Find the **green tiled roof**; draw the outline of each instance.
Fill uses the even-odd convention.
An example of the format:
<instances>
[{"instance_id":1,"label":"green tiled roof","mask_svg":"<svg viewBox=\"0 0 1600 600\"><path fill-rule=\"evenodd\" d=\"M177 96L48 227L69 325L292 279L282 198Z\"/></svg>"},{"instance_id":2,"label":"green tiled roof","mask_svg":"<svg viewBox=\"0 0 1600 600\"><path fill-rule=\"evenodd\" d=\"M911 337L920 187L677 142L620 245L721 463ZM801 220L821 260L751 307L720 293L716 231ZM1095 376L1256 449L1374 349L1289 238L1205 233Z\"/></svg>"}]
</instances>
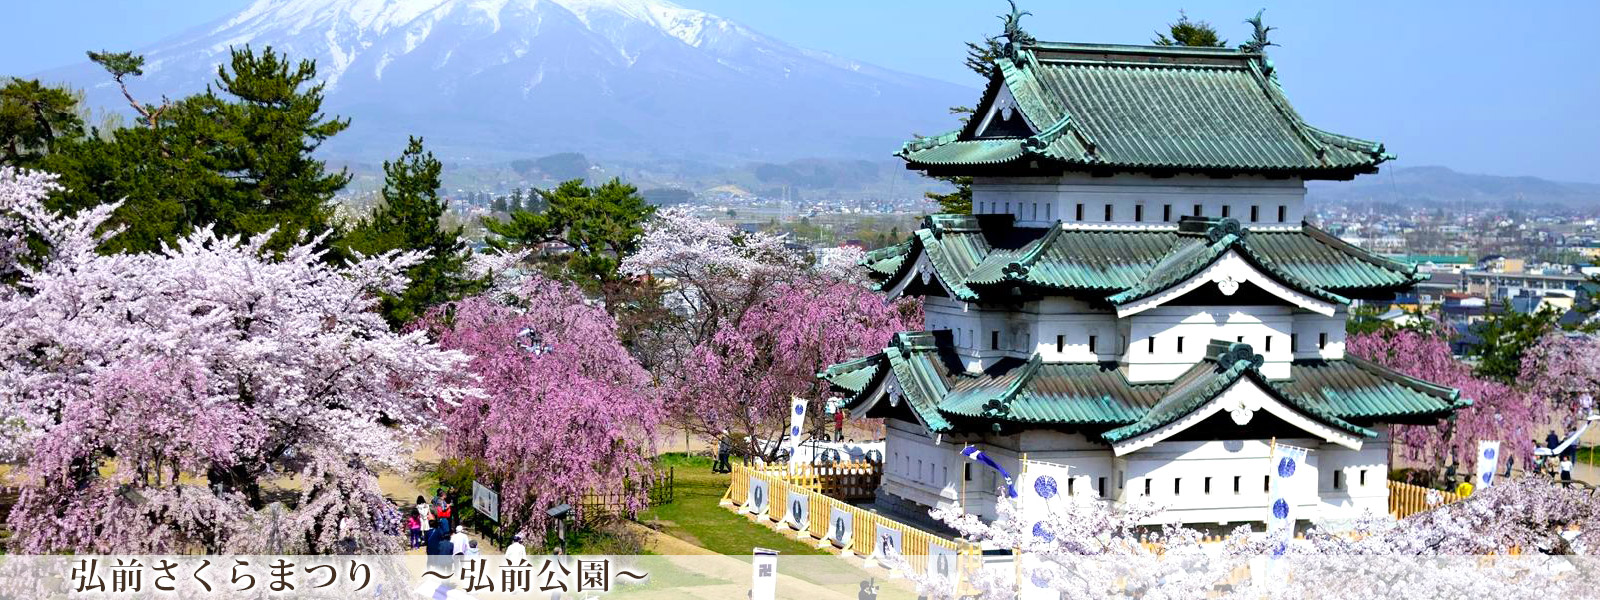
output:
<instances>
[{"instance_id":1,"label":"green tiled roof","mask_svg":"<svg viewBox=\"0 0 1600 600\"><path fill-rule=\"evenodd\" d=\"M1276 80L1263 71L1264 58L1259 52L1226 49L1025 42L1019 46L1018 61L1000 60L976 113L981 116L1008 90L1032 135L992 135L979 129L983 118L972 118L962 130L908 142L899 153L912 167L948 171L1007 164L1052 166L1059 170L1099 169L1276 173L1293 173L1308 177L1344 178L1372 170L1389 157L1382 144L1323 131L1305 123L1290 104Z\"/></svg>"},{"instance_id":2,"label":"green tiled roof","mask_svg":"<svg viewBox=\"0 0 1600 600\"><path fill-rule=\"evenodd\" d=\"M1455 409L1471 405L1472 401L1461 397L1459 391L1405 376L1356 357L1349 357L1339 361L1304 361L1295 363L1293 380L1271 383L1286 395L1303 399L1307 406L1318 408L1340 418L1358 421L1364 421L1376 418L1406 416L1438 416Z\"/></svg>"},{"instance_id":3,"label":"green tiled roof","mask_svg":"<svg viewBox=\"0 0 1600 600\"><path fill-rule=\"evenodd\" d=\"M1243 344L1213 342L1207 357L1172 382L1129 383L1114 363L1045 363L1037 357L999 373L967 374L956 361L946 332L900 333L883 353L833 366L818 375L847 397L846 407L855 409L873 399L868 396L882 378L894 375L908 408L934 432L990 425L1072 427L1115 443L1167 425L1201 406L1240 379L1249 377L1285 404L1335 428L1368 437L1376 434L1362 425L1383 422L1413 422L1440 417L1471 402L1460 398L1458 391L1417 380L1360 359L1299 361L1292 364L1290 380L1268 380L1259 373L1260 357ZM869 415L882 416L887 402L880 400Z\"/></svg>"},{"instance_id":4,"label":"green tiled roof","mask_svg":"<svg viewBox=\"0 0 1600 600\"><path fill-rule=\"evenodd\" d=\"M939 405L941 411L953 416L972 418L1002 419L1009 422L1044 424L1054 423L1119 424L1134 421L1159 399L1165 385L1129 384L1114 364L1082 363L1044 363L1036 357L1032 361L999 377L971 376L957 377L952 390Z\"/></svg>"},{"instance_id":5,"label":"green tiled roof","mask_svg":"<svg viewBox=\"0 0 1600 600\"><path fill-rule=\"evenodd\" d=\"M1064 228L1058 224L1046 230L1029 230L994 227L997 236L1012 237L1030 232L1033 238L1013 249L993 248L981 233L966 229L950 230L932 219L905 244L878 251L864 261L883 290L896 284L925 251L943 285L964 301L1011 297L1011 289L1018 288L1040 295L1074 295L1116 303L1130 302L1158 292L1199 272L1232 248L1258 268L1298 291L1333 303L1346 303L1348 296L1408 287L1428 277L1409 265L1378 257L1305 224L1298 230L1245 231L1213 241L1192 227L1207 221L1185 220L1191 231L1160 229L1133 231Z\"/></svg>"},{"instance_id":6,"label":"green tiled roof","mask_svg":"<svg viewBox=\"0 0 1600 600\"><path fill-rule=\"evenodd\" d=\"M1268 274L1276 275L1280 282L1306 295L1337 304L1349 304L1348 299L1320 288L1285 269L1278 268L1276 262L1245 242L1247 233L1234 219L1223 219L1219 221L1185 218L1179 230L1189 229L1196 233L1204 227L1205 237L1194 236L1182 241L1148 272L1144 279L1130 288L1109 297L1109 301L1120 306L1155 295L1183 282L1205 270L1230 251L1235 251L1256 268Z\"/></svg>"},{"instance_id":7,"label":"green tiled roof","mask_svg":"<svg viewBox=\"0 0 1600 600\"><path fill-rule=\"evenodd\" d=\"M1105 432L1102 437L1108 441L1118 442L1144 434L1174 422L1204 405L1245 377L1252 379L1263 389L1276 396L1277 400L1336 428L1365 437L1374 437L1376 432L1350 423L1328 410L1327 406L1310 403L1300 396L1283 393L1282 389L1269 384L1258 370L1262 363L1262 356L1253 353L1249 345L1214 341L1208 347L1208 356L1175 380L1166 394L1155 407L1148 411L1135 423Z\"/></svg>"}]
</instances>

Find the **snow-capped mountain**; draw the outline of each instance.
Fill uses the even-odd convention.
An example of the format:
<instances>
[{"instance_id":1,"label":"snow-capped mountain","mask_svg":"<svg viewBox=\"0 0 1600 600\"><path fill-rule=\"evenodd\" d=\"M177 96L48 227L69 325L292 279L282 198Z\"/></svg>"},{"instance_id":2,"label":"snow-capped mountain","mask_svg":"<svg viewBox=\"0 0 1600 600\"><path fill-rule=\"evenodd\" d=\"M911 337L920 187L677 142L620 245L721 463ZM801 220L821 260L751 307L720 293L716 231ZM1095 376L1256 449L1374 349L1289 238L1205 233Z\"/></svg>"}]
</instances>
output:
<instances>
[{"instance_id":1,"label":"snow-capped mountain","mask_svg":"<svg viewBox=\"0 0 1600 600\"><path fill-rule=\"evenodd\" d=\"M175 97L204 89L233 45L272 46L296 58L313 58L327 86L327 109L354 122L328 149L355 158L379 158L399 151L407 134L422 134L441 155L491 160L537 153L573 150L620 158L663 156L719 162L809 156L887 156L912 132L929 133L951 126L944 108L973 101L975 90L793 47L718 16L659 0L260 0L237 13L139 51L147 57L146 75L131 87L143 98ZM115 108L123 103L106 76L93 65L86 63L39 74L49 81L65 81L88 89L91 104Z\"/></svg>"}]
</instances>

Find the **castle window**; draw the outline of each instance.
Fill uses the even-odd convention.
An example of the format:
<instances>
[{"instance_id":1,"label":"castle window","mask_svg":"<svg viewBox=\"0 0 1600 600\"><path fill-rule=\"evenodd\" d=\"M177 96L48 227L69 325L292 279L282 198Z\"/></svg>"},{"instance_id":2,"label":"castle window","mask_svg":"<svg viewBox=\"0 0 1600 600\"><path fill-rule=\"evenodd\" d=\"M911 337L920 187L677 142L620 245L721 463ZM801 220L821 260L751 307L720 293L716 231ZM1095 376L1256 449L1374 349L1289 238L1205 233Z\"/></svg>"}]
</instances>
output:
<instances>
[{"instance_id":1,"label":"castle window","mask_svg":"<svg viewBox=\"0 0 1600 600\"><path fill-rule=\"evenodd\" d=\"M1233 491L1236 495L1241 493L1241 488L1242 476L1234 476L1233 481Z\"/></svg>"},{"instance_id":2,"label":"castle window","mask_svg":"<svg viewBox=\"0 0 1600 600\"><path fill-rule=\"evenodd\" d=\"M1064 351L1064 345L1065 335L1056 335L1056 350L1059 354Z\"/></svg>"},{"instance_id":3,"label":"castle window","mask_svg":"<svg viewBox=\"0 0 1600 600\"><path fill-rule=\"evenodd\" d=\"M1250 219L1251 223L1259 221L1259 206L1253 204L1250 209Z\"/></svg>"},{"instance_id":4,"label":"castle window","mask_svg":"<svg viewBox=\"0 0 1600 600\"><path fill-rule=\"evenodd\" d=\"M1155 353L1156 340L1155 336L1150 336L1147 340L1147 352L1151 354Z\"/></svg>"},{"instance_id":5,"label":"castle window","mask_svg":"<svg viewBox=\"0 0 1600 600\"><path fill-rule=\"evenodd\" d=\"M1203 215L1203 204L1193 204L1193 216L1199 217Z\"/></svg>"},{"instance_id":6,"label":"castle window","mask_svg":"<svg viewBox=\"0 0 1600 600\"><path fill-rule=\"evenodd\" d=\"M1298 339L1297 334L1290 333L1291 341L1290 343L1291 347L1291 352L1298 351Z\"/></svg>"},{"instance_id":7,"label":"castle window","mask_svg":"<svg viewBox=\"0 0 1600 600\"><path fill-rule=\"evenodd\" d=\"M999 330L991 330L991 350L999 350Z\"/></svg>"},{"instance_id":8,"label":"castle window","mask_svg":"<svg viewBox=\"0 0 1600 600\"><path fill-rule=\"evenodd\" d=\"M1073 477L1069 477L1067 480L1068 487L1067 494L1069 496L1075 495L1075 483L1077 478Z\"/></svg>"},{"instance_id":9,"label":"castle window","mask_svg":"<svg viewBox=\"0 0 1600 600\"><path fill-rule=\"evenodd\" d=\"M1203 490L1204 494L1208 495L1212 493L1212 485L1211 487L1212 477L1204 477L1203 486L1204 486Z\"/></svg>"},{"instance_id":10,"label":"castle window","mask_svg":"<svg viewBox=\"0 0 1600 600\"><path fill-rule=\"evenodd\" d=\"M1169 203L1163 206L1163 215L1162 220L1165 222L1170 222L1172 219L1172 207Z\"/></svg>"},{"instance_id":11,"label":"castle window","mask_svg":"<svg viewBox=\"0 0 1600 600\"><path fill-rule=\"evenodd\" d=\"M1143 494L1145 496L1150 496L1151 494L1152 481L1151 478L1145 478L1143 482L1144 487Z\"/></svg>"},{"instance_id":12,"label":"castle window","mask_svg":"<svg viewBox=\"0 0 1600 600\"><path fill-rule=\"evenodd\" d=\"M1358 474L1359 478L1358 481L1358 485L1365 487L1367 484L1367 469L1361 469Z\"/></svg>"},{"instance_id":13,"label":"castle window","mask_svg":"<svg viewBox=\"0 0 1600 600\"><path fill-rule=\"evenodd\" d=\"M1221 218L1230 218L1230 206L1225 204L1221 208Z\"/></svg>"},{"instance_id":14,"label":"castle window","mask_svg":"<svg viewBox=\"0 0 1600 600\"><path fill-rule=\"evenodd\" d=\"M1341 489L1342 471L1337 469L1333 471L1333 489Z\"/></svg>"},{"instance_id":15,"label":"castle window","mask_svg":"<svg viewBox=\"0 0 1600 600\"><path fill-rule=\"evenodd\" d=\"M1113 219L1113 204L1107 203L1104 207L1104 222L1111 222Z\"/></svg>"},{"instance_id":16,"label":"castle window","mask_svg":"<svg viewBox=\"0 0 1600 600\"><path fill-rule=\"evenodd\" d=\"M1117 471L1117 475L1118 487L1119 490L1124 489L1124 473L1121 471Z\"/></svg>"},{"instance_id":17,"label":"castle window","mask_svg":"<svg viewBox=\"0 0 1600 600\"><path fill-rule=\"evenodd\" d=\"M1084 204L1080 203L1075 205L1075 220L1080 222L1084 220Z\"/></svg>"},{"instance_id":18,"label":"castle window","mask_svg":"<svg viewBox=\"0 0 1600 600\"><path fill-rule=\"evenodd\" d=\"M1106 496L1106 477L1098 477L1098 495L1102 498Z\"/></svg>"},{"instance_id":19,"label":"castle window","mask_svg":"<svg viewBox=\"0 0 1600 600\"><path fill-rule=\"evenodd\" d=\"M1031 218L1037 221L1038 217L1038 203L1036 202L1031 204Z\"/></svg>"},{"instance_id":20,"label":"castle window","mask_svg":"<svg viewBox=\"0 0 1600 600\"><path fill-rule=\"evenodd\" d=\"M1265 337L1264 350L1266 352L1271 352L1272 348L1272 344L1273 336L1269 335Z\"/></svg>"},{"instance_id":21,"label":"castle window","mask_svg":"<svg viewBox=\"0 0 1600 600\"><path fill-rule=\"evenodd\" d=\"M1319 333L1318 348L1320 350L1326 349L1327 339L1327 332Z\"/></svg>"},{"instance_id":22,"label":"castle window","mask_svg":"<svg viewBox=\"0 0 1600 600\"><path fill-rule=\"evenodd\" d=\"M1173 478L1173 490L1174 496L1181 495L1181 478Z\"/></svg>"},{"instance_id":23,"label":"castle window","mask_svg":"<svg viewBox=\"0 0 1600 600\"><path fill-rule=\"evenodd\" d=\"M964 468L963 473L964 480L968 481L972 481L971 462L967 462L963 464Z\"/></svg>"},{"instance_id":24,"label":"castle window","mask_svg":"<svg viewBox=\"0 0 1600 600\"><path fill-rule=\"evenodd\" d=\"M1184 336L1178 336L1176 345L1177 351L1181 355L1184 351Z\"/></svg>"},{"instance_id":25,"label":"castle window","mask_svg":"<svg viewBox=\"0 0 1600 600\"><path fill-rule=\"evenodd\" d=\"M1143 222L1144 218L1143 217L1143 205L1135 205L1135 222Z\"/></svg>"},{"instance_id":26,"label":"castle window","mask_svg":"<svg viewBox=\"0 0 1600 600\"><path fill-rule=\"evenodd\" d=\"M1287 221L1286 206L1280 204L1277 208L1278 222L1282 223Z\"/></svg>"},{"instance_id":27,"label":"castle window","mask_svg":"<svg viewBox=\"0 0 1600 600\"><path fill-rule=\"evenodd\" d=\"M1051 215L1052 211L1053 203L1047 203L1045 206L1046 210L1046 214L1045 218L1047 221L1051 220Z\"/></svg>"},{"instance_id":28,"label":"castle window","mask_svg":"<svg viewBox=\"0 0 1600 600\"><path fill-rule=\"evenodd\" d=\"M1263 493L1270 493L1270 489L1271 479L1270 475L1263 477Z\"/></svg>"},{"instance_id":29,"label":"castle window","mask_svg":"<svg viewBox=\"0 0 1600 600\"><path fill-rule=\"evenodd\" d=\"M1097 336L1091 334L1088 338L1088 347L1090 352L1097 352Z\"/></svg>"}]
</instances>

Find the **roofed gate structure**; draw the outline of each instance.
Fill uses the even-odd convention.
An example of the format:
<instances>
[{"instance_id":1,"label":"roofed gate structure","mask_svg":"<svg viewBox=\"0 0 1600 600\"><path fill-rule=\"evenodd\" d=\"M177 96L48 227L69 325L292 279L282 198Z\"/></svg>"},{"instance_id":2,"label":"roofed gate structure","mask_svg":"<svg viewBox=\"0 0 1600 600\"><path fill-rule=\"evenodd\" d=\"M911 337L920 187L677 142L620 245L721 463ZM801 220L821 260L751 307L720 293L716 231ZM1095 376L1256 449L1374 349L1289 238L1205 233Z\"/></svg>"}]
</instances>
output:
<instances>
[{"instance_id":1,"label":"roofed gate structure","mask_svg":"<svg viewBox=\"0 0 1600 600\"><path fill-rule=\"evenodd\" d=\"M1390 158L1382 144L1320 130L1300 119L1274 77L1258 15L1256 39L1238 49L1041 43L1019 30L1015 14L1007 23L1008 42L974 115L960 130L908 142L899 153L909 167L933 175L972 175L972 215L932 215L902 244L872 252L864 260L879 289L890 296L915 295L925 300L926 331L901 333L880 353L830 367L823 374L854 415L885 418L889 425L880 505L912 515L957 502L971 512L993 518L998 484L993 473L965 462L959 452L970 443L1016 472L1020 455L1072 467L1065 493L1125 502L1147 495L1185 523L1259 522L1266 515L1269 440L1309 449L1305 489L1292 490L1296 514L1330 518L1387 510L1388 427L1397 423L1432 423L1470 402L1458 393L1344 354L1346 310L1354 299L1385 299L1427 278L1412 266L1369 254L1304 222L1305 180L1351 180Z\"/></svg>"}]
</instances>

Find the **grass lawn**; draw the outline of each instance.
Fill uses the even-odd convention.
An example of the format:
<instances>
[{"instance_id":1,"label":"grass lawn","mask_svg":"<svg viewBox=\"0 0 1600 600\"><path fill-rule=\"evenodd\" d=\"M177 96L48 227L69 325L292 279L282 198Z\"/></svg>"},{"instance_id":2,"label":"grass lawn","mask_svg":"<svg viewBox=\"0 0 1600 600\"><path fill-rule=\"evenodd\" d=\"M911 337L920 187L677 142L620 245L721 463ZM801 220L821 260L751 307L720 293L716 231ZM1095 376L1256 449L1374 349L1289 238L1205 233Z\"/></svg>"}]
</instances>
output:
<instances>
[{"instance_id":1,"label":"grass lawn","mask_svg":"<svg viewBox=\"0 0 1600 600\"><path fill-rule=\"evenodd\" d=\"M662 468L674 468L675 489L673 502L653 508L640 514L638 520L657 530L720 554L736 556L749 556L753 547L776 549L786 555L818 555L827 553L762 526L719 505L730 483L729 475L711 473L712 459L674 453L661 456L657 462Z\"/></svg>"},{"instance_id":2,"label":"grass lawn","mask_svg":"<svg viewBox=\"0 0 1600 600\"><path fill-rule=\"evenodd\" d=\"M1600 447L1588 447L1578 449L1576 453L1576 462L1593 465L1600 465Z\"/></svg>"}]
</instances>

